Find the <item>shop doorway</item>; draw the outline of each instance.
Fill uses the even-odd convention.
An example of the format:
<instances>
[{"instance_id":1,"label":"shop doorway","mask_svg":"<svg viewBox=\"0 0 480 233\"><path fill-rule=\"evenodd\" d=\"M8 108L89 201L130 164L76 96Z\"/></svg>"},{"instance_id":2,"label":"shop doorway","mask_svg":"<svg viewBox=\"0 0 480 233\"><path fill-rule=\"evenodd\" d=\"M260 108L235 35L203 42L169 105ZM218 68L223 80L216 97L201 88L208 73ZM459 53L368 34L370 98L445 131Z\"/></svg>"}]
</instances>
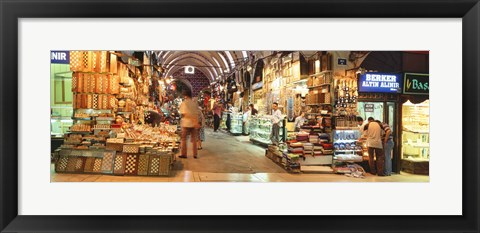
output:
<instances>
[{"instance_id":1,"label":"shop doorway","mask_svg":"<svg viewBox=\"0 0 480 233\"><path fill-rule=\"evenodd\" d=\"M361 117L366 121L369 117L373 117L376 120L383 122L388 123L393 132L395 124L396 108L395 102L370 102L358 101L358 112Z\"/></svg>"},{"instance_id":2,"label":"shop doorway","mask_svg":"<svg viewBox=\"0 0 480 233\"><path fill-rule=\"evenodd\" d=\"M396 102L390 101L359 101L357 106L359 115L366 121L369 117L373 117L376 120L387 123L392 131L394 139L394 144L392 160L392 166L393 172L399 173L399 170L396 164L399 164L400 158L398 142L398 134L396 133L399 129L397 128L395 124L397 120L397 109Z\"/></svg>"}]
</instances>

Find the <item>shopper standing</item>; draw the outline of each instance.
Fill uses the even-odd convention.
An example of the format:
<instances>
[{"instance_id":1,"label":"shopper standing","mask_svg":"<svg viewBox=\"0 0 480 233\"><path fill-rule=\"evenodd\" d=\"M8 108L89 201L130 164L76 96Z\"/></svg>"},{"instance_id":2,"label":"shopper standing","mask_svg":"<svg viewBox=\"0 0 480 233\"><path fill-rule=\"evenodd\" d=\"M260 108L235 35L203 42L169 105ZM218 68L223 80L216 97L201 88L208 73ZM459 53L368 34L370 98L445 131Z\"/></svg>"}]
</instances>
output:
<instances>
[{"instance_id":1,"label":"shopper standing","mask_svg":"<svg viewBox=\"0 0 480 233\"><path fill-rule=\"evenodd\" d=\"M387 123L383 122L381 122L377 120L376 122L381 125L382 131L382 137L383 147L385 158L384 171L384 175L389 176L391 175L392 171L392 151L394 146L393 135L390 127Z\"/></svg>"},{"instance_id":2,"label":"shopper standing","mask_svg":"<svg viewBox=\"0 0 480 233\"><path fill-rule=\"evenodd\" d=\"M275 101L272 105L272 129L270 137L272 144L277 145L279 144L279 131L282 123L283 117L281 112L278 108L278 103L276 102Z\"/></svg>"},{"instance_id":3,"label":"shopper standing","mask_svg":"<svg viewBox=\"0 0 480 233\"><path fill-rule=\"evenodd\" d=\"M295 128L295 132L299 132L301 127L304 125L306 119L305 117L305 113L303 112L301 112L300 115L295 118L295 124L294 122Z\"/></svg>"},{"instance_id":4,"label":"shopper standing","mask_svg":"<svg viewBox=\"0 0 480 233\"><path fill-rule=\"evenodd\" d=\"M217 132L218 129L220 124L221 115L222 109L221 105L217 102L216 102L213 108L214 124L214 132Z\"/></svg>"},{"instance_id":5,"label":"shopper standing","mask_svg":"<svg viewBox=\"0 0 480 233\"><path fill-rule=\"evenodd\" d=\"M244 134L247 134L248 132L248 128L249 126L248 121L250 117L251 113L250 105L244 112L242 116L242 123L243 121L242 128L244 130L242 130Z\"/></svg>"},{"instance_id":6,"label":"shopper standing","mask_svg":"<svg viewBox=\"0 0 480 233\"><path fill-rule=\"evenodd\" d=\"M193 154L194 158L197 158L197 144L196 146L198 136L197 135L198 130L199 126L198 119L198 104L192 100L192 94L190 90L184 90L182 94L184 95L185 100L181 103L179 112L181 115L181 125L182 129L181 136L181 154L178 158L187 158L187 136L190 135L190 137L193 149Z\"/></svg>"},{"instance_id":7,"label":"shopper standing","mask_svg":"<svg viewBox=\"0 0 480 233\"><path fill-rule=\"evenodd\" d=\"M381 139L382 129L379 123L375 121L373 117L369 117L368 120L369 123L365 126L365 132L367 139L367 144L369 157L369 161L370 173L375 175L376 174L379 176L384 176L385 155L383 151L383 144Z\"/></svg>"},{"instance_id":8,"label":"shopper standing","mask_svg":"<svg viewBox=\"0 0 480 233\"><path fill-rule=\"evenodd\" d=\"M251 115L253 116L258 114L258 110L254 108L254 104L250 104L249 106L251 110Z\"/></svg>"},{"instance_id":9,"label":"shopper standing","mask_svg":"<svg viewBox=\"0 0 480 233\"><path fill-rule=\"evenodd\" d=\"M199 106L198 116L198 120L200 128L199 127L198 135L198 139L197 146L198 150L201 150L202 148L202 142L205 141L205 130L204 132L205 124L205 118L203 113L203 109L200 107Z\"/></svg>"},{"instance_id":10,"label":"shopper standing","mask_svg":"<svg viewBox=\"0 0 480 233\"><path fill-rule=\"evenodd\" d=\"M358 116L357 115L356 119L359 127L360 135L363 136L365 125L369 124L367 123L369 122L365 121L364 120L362 117Z\"/></svg>"},{"instance_id":11,"label":"shopper standing","mask_svg":"<svg viewBox=\"0 0 480 233\"><path fill-rule=\"evenodd\" d=\"M230 132L231 126L231 116L233 108L232 104L230 103L228 103L227 108L227 116L226 123L227 131Z\"/></svg>"}]
</instances>

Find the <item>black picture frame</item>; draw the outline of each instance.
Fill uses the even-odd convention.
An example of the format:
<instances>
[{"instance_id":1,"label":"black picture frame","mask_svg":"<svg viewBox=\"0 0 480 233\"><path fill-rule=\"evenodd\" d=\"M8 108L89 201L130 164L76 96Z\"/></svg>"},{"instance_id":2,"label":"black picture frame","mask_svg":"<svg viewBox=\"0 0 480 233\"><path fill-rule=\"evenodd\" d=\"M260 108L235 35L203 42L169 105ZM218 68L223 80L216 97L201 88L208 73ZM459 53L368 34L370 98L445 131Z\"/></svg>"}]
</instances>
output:
<instances>
[{"instance_id":1,"label":"black picture frame","mask_svg":"<svg viewBox=\"0 0 480 233\"><path fill-rule=\"evenodd\" d=\"M129 0L115 1L103 0L99 1L59 0L0 0L1 29L0 130L0 226L1 232L177 232L332 232L479 232L479 182L478 136L479 64L479 41L480 6L477 0L417 0L413 1L391 0L371 0L363 1L341 0L268 0L250 1L228 0L147 0L139 1ZM379 18L383 17L402 18L462 18L463 79L462 90L462 136L463 216L457 216L30 216L18 215L18 160L18 81L18 18L62 18L67 18L180 17L267 17L271 18L288 17L304 17L313 18L322 17L345 18L358 17ZM444 116L446 121L455 118ZM454 119L451 124L456 126Z\"/></svg>"}]
</instances>

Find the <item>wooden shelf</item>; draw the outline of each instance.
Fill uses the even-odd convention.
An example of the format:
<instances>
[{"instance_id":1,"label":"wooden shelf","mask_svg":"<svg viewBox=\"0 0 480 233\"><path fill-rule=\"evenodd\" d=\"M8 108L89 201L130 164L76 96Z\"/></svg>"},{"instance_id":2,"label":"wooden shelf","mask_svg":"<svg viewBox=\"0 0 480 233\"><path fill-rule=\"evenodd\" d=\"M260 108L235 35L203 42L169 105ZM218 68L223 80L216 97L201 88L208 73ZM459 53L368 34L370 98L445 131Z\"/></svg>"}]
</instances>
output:
<instances>
[{"instance_id":1,"label":"wooden shelf","mask_svg":"<svg viewBox=\"0 0 480 233\"><path fill-rule=\"evenodd\" d=\"M314 104L305 104L308 106L324 105L332 105L329 103L318 103Z\"/></svg>"},{"instance_id":2,"label":"wooden shelf","mask_svg":"<svg viewBox=\"0 0 480 233\"><path fill-rule=\"evenodd\" d=\"M319 88L317 87L322 87L327 86L332 84L329 83L325 83L320 85L307 87L308 89Z\"/></svg>"},{"instance_id":3,"label":"wooden shelf","mask_svg":"<svg viewBox=\"0 0 480 233\"><path fill-rule=\"evenodd\" d=\"M308 76L311 77L312 77L320 75L327 73L331 73L334 71L332 70L325 70L327 71L322 71L322 72L310 75Z\"/></svg>"}]
</instances>

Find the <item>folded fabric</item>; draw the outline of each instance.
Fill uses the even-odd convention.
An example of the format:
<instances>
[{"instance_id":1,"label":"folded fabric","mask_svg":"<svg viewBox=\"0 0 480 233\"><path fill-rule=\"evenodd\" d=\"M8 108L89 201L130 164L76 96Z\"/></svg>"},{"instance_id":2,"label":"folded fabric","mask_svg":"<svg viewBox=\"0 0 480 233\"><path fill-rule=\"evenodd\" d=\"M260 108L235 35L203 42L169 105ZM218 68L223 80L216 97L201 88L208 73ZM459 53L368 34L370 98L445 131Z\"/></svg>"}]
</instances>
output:
<instances>
[{"instance_id":1,"label":"folded fabric","mask_svg":"<svg viewBox=\"0 0 480 233\"><path fill-rule=\"evenodd\" d=\"M290 147L303 147L303 143L297 142L293 142L295 143L290 143Z\"/></svg>"},{"instance_id":2,"label":"folded fabric","mask_svg":"<svg viewBox=\"0 0 480 233\"><path fill-rule=\"evenodd\" d=\"M322 147L326 149L332 149L333 148L333 144L329 143L322 143Z\"/></svg>"},{"instance_id":3,"label":"folded fabric","mask_svg":"<svg viewBox=\"0 0 480 233\"><path fill-rule=\"evenodd\" d=\"M303 147L289 147L288 150L296 151L300 150L303 151Z\"/></svg>"}]
</instances>

